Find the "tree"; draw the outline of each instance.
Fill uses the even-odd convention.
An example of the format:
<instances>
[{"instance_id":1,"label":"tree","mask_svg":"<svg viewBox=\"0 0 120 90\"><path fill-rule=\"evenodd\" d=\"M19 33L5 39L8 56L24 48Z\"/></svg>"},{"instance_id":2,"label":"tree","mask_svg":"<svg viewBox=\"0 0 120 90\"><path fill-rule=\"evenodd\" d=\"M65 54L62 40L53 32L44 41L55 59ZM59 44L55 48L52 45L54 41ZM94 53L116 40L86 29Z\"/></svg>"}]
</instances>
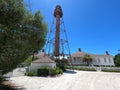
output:
<instances>
[{"instance_id":1,"label":"tree","mask_svg":"<svg viewBox=\"0 0 120 90\"><path fill-rule=\"evenodd\" d=\"M115 54L114 60L115 66L120 67L120 53L116 55Z\"/></svg>"},{"instance_id":2,"label":"tree","mask_svg":"<svg viewBox=\"0 0 120 90\"><path fill-rule=\"evenodd\" d=\"M30 66L30 65L32 61L32 57L31 56L27 58L24 63L25 63L25 66ZM39 59L37 56L35 56L33 61Z\"/></svg>"},{"instance_id":3,"label":"tree","mask_svg":"<svg viewBox=\"0 0 120 90\"><path fill-rule=\"evenodd\" d=\"M83 56L83 62L86 62L89 67L90 65L90 64L92 61L92 57L90 55L86 54Z\"/></svg>"},{"instance_id":4,"label":"tree","mask_svg":"<svg viewBox=\"0 0 120 90\"><path fill-rule=\"evenodd\" d=\"M32 12L27 12L27 11L23 2L23 0L1 0L0 3L0 71L1 69L3 74L8 72L12 70L18 66L18 64L22 63L24 60L33 54L33 52L37 52L44 46L45 42L45 40L47 32L47 26L45 22L44 23L43 18L41 15L40 11L35 12L35 14L30 13Z\"/></svg>"}]
</instances>

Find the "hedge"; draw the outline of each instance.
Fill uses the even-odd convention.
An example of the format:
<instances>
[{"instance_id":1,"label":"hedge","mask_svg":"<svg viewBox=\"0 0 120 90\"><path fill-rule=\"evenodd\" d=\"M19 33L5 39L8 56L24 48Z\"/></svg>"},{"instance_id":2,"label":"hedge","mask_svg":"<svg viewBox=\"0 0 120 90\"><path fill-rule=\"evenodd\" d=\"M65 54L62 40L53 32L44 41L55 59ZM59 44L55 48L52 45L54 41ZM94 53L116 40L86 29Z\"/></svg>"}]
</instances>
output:
<instances>
[{"instance_id":1,"label":"hedge","mask_svg":"<svg viewBox=\"0 0 120 90\"><path fill-rule=\"evenodd\" d=\"M39 77L40 76L48 76L49 74L49 69L47 68L39 68L37 73Z\"/></svg>"},{"instance_id":2,"label":"hedge","mask_svg":"<svg viewBox=\"0 0 120 90\"><path fill-rule=\"evenodd\" d=\"M48 75L53 76L60 74L64 73L63 72L60 68L56 67L58 68L49 68L51 69L47 68L42 68L38 69L38 76L50 76Z\"/></svg>"},{"instance_id":3,"label":"hedge","mask_svg":"<svg viewBox=\"0 0 120 90\"><path fill-rule=\"evenodd\" d=\"M79 67L67 67L67 69L72 69L84 71L96 71L95 68L91 68Z\"/></svg>"},{"instance_id":4,"label":"hedge","mask_svg":"<svg viewBox=\"0 0 120 90\"><path fill-rule=\"evenodd\" d=\"M104 69L101 71L106 72L116 72L120 73L120 70L115 69L117 70L113 69Z\"/></svg>"}]
</instances>

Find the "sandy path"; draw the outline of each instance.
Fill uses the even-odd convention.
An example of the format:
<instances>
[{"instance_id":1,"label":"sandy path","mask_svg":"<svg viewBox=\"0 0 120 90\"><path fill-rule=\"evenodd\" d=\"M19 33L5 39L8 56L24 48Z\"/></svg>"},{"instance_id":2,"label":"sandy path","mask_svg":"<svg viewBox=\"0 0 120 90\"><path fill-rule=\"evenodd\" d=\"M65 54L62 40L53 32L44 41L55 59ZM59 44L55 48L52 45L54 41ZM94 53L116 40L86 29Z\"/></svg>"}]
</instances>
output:
<instances>
[{"instance_id":1,"label":"sandy path","mask_svg":"<svg viewBox=\"0 0 120 90\"><path fill-rule=\"evenodd\" d=\"M120 74L118 73L112 73L98 72L94 72L78 71L74 71L77 73L70 72L66 73L65 72L62 76L54 78L48 77L47 78L43 77L29 77L25 76L17 77L12 77L11 80L17 84L21 86L25 86L23 87L27 90L120 90Z\"/></svg>"}]
</instances>

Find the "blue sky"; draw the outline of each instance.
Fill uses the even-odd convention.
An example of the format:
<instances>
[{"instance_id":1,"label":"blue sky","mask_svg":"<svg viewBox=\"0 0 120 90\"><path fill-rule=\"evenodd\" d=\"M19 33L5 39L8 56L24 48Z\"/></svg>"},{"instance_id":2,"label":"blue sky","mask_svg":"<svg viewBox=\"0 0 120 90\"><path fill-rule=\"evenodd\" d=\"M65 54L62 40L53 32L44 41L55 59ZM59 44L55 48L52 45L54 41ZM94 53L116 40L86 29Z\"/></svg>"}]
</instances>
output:
<instances>
[{"instance_id":1,"label":"blue sky","mask_svg":"<svg viewBox=\"0 0 120 90\"><path fill-rule=\"evenodd\" d=\"M65 24L68 36L70 47L72 53L76 52L80 47L82 50L83 51L96 54L104 54L106 50L108 50L110 54L114 55L118 53L118 49L120 49L120 26L120 0L30 0L32 12L34 12L40 10L46 22L48 23L49 27L51 26L53 18L53 13L56 5L61 5L63 12L64 16L63 17ZM29 0L25 0L26 2L27 4Z\"/></svg>"}]
</instances>

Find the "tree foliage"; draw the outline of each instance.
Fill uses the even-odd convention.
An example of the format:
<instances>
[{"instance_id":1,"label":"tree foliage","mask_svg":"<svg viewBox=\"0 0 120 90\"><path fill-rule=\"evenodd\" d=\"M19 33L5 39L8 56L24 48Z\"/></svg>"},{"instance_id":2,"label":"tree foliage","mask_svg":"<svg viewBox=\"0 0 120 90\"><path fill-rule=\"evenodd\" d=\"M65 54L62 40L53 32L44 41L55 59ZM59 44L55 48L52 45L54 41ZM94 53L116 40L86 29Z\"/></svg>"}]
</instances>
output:
<instances>
[{"instance_id":1,"label":"tree foliage","mask_svg":"<svg viewBox=\"0 0 120 90\"><path fill-rule=\"evenodd\" d=\"M114 60L115 66L120 67L120 53L116 55L115 54Z\"/></svg>"},{"instance_id":2,"label":"tree foliage","mask_svg":"<svg viewBox=\"0 0 120 90\"><path fill-rule=\"evenodd\" d=\"M32 56L31 56L27 58L24 63L25 63L25 66L30 66L30 65L32 61ZM34 60L40 59L36 56L35 55Z\"/></svg>"},{"instance_id":3,"label":"tree foliage","mask_svg":"<svg viewBox=\"0 0 120 90\"><path fill-rule=\"evenodd\" d=\"M38 52L38 50L39 50L43 47L45 43L45 39L47 32L47 26L45 22L44 23L43 18L41 15L40 11L35 12L35 14L31 14L33 13L27 11L25 6L23 2L23 0L0 0L0 70L4 71L3 72L3 74L10 71L11 70L17 67L17 65L24 61L27 58L34 52Z\"/></svg>"},{"instance_id":4,"label":"tree foliage","mask_svg":"<svg viewBox=\"0 0 120 90\"><path fill-rule=\"evenodd\" d=\"M90 64L92 61L92 57L90 55L86 54L83 56L83 62L86 62L88 66L89 64L90 66Z\"/></svg>"}]
</instances>

